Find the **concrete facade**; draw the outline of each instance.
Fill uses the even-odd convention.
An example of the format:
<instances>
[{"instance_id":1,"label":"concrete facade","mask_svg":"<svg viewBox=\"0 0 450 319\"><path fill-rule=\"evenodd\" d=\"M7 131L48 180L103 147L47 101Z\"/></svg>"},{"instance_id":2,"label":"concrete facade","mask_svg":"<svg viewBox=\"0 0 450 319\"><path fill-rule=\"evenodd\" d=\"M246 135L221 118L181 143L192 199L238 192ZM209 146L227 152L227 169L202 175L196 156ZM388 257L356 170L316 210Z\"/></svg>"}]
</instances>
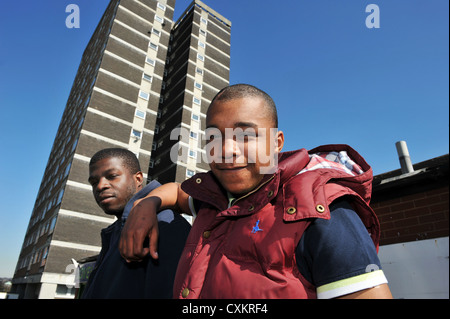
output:
<instances>
[{"instance_id":1,"label":"concrete facade","mask_svg":"<svg viewBox=\"0 0 450 319\"><path fill-rule=\"evenodd\" d=\"M192 3L181 16L172 29L166 68L161 96L161 101L155 131L155 138L148 176L162 183L175 181L181 182L198 172L204 172L210 169L205 160L204 137L206 111L213 98L218 91L229 84L231 22L200 1L196 0Z\"/></svg>"}]
</instances>

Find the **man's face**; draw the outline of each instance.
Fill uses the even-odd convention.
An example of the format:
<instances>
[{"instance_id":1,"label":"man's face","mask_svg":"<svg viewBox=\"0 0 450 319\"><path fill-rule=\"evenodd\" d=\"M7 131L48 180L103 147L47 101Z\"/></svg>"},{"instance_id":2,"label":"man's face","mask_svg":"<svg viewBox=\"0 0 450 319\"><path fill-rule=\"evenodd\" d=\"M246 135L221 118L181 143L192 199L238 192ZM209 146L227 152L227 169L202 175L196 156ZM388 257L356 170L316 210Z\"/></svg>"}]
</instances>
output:
<instances>
[{"instance_id":1,"label":"man's face","mask_svg":"<svg viewBox=\"0 0 450 319\"><path fill-rule=\"evenodd\" d=\"M273 159L281 151L284 141L283 133L275 129L273 122L262 99L255 97L247 97L221 101L215 101L208 111L206 122L207 153L211 170L224 188L233 195L243 195L249 192L259 185L269 166L273 166Z\"/></svg>"},{"instance_id":2,"label":"man's face","mask_svg":"<svg viewBox=\"0 0 450 319\"><path fill-rule=\"evenodd\" d=\"M106 214L115 215L119 218L122 215L124 207L141 186L143 181L143 176L141 172L137 172L136 174L132 174L128 168L123 164L122 159L114 157L99 160L96 164L90 165L89 172L89 182L92 186L93 194L98 205L103 209Z\"/></svg>"}]
</instances>

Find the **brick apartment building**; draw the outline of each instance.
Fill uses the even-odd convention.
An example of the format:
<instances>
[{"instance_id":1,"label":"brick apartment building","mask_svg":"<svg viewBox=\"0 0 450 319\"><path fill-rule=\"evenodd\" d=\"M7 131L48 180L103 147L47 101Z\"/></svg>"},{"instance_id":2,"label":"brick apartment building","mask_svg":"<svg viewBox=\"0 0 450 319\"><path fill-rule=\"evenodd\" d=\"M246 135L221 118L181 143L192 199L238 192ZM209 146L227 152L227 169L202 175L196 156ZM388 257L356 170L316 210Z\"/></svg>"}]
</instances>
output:
<instances>
[{"instance_id":1,"label":"brick apartment building","mask_svg":"<svg viewBox=\"0 0 450 319\"><path fill-rule=\"evenodd\" d=\"M209 166L204 160L204 142L206 111L213 98L218 91L229 84L230 67L230 52L231 22L210 8L193 2L185 11L174 25L172 29L161 94L161 100L155 130L155 134L149 171L149 179L155 179L161 183L174 182L181 182L199 172L205 172L209 170ZM181 155L176 158L171 158L171 153ZM180 136L172 133L179 129Z\"/></svg>"}]
</instances>

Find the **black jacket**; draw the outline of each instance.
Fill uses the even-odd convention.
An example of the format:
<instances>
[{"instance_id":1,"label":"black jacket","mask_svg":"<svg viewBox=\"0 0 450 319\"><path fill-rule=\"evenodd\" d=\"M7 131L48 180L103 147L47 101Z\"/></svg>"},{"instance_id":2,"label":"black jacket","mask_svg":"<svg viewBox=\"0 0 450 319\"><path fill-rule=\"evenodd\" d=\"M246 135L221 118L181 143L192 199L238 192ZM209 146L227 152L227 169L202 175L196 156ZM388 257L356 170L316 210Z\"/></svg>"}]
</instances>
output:
<instances>
[{"instance_id":1,"label":"black jacket","mask_svg":"<svg viewBox=\"0 0 450 319\"><path fill-rule=\"evenodd\" d=\"M148 298L172 298L173 283L179 259L191 226L182 216L167 209L158 214L158 225L159 229L158 252L159 258L155 260L148 256L141 262L127 263L121 256L118 248L121 231L135 200L143 197L160 185L157 181L152 181L136 194L128 203L125 208L121 219L101 231L102 247L93 271L89 277L87 285L82 294L82 299L89 299L112 298L118 299L129 298L137 299Z\"/></svg>"}]
</instances>

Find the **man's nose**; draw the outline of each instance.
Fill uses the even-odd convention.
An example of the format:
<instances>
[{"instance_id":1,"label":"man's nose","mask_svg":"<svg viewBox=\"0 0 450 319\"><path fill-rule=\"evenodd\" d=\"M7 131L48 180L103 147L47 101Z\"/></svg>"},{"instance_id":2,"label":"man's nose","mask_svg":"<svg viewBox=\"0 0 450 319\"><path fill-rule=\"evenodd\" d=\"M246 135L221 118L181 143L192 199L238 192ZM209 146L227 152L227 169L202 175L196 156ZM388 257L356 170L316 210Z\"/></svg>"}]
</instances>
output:
<instances>
[{"instance_id":1,"label":"man's nose","mask_svg":"<svg viewBox=\"0 0 450 319\"><path fill-rule=\"evenodd\" d=\"M240 150L238 144L234 138L225 138L222 144L222 155L224 159L229 159L239 155L240 154Z\"/></svg>"},{"instance_id":2,"label":"man's nose","mask_svg":"<svg viewBox=\"0 0 450 319\"><path fill-rule=\"evenodd\" d=\"M110 187L110 185L107 179L103 177L101 179L100 177L98 184L96 186L97 190L100 191L101 191Z\"/></svg>"}]
</instances>

